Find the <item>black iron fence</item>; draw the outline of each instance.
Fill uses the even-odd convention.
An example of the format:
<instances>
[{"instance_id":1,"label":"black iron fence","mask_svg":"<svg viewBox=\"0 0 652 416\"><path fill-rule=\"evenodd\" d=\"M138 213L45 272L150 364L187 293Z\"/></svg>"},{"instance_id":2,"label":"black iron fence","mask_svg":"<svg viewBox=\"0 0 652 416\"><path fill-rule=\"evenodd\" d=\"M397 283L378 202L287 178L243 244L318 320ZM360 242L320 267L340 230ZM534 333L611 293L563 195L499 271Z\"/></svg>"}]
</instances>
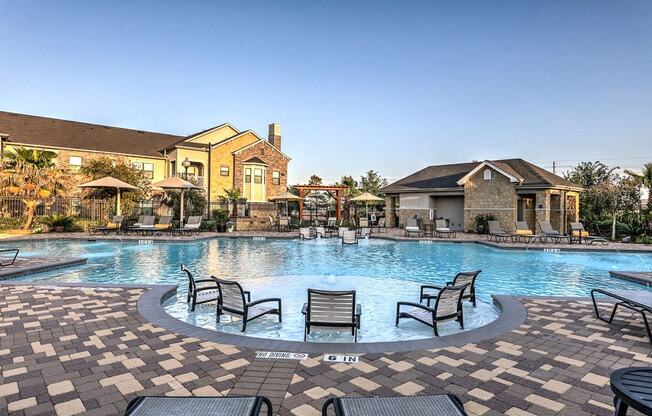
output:
<instances>
[{"instance_id":1,"label":"black iron fence","mask_svg":"<svg viewBox=\"0 0 652 416\"><path fill-rule=\"evenodd\" d=\"M76 216L84 220L106 220L112 214L112 204L107 200L74 198L49 198L36 200L34 216L44 216L54 214L69 215ZM27 215L28 205L34 201L27 201L18 196L0 196L0 216L15 218L20 218Z\"/></svg>"}]
</instances>

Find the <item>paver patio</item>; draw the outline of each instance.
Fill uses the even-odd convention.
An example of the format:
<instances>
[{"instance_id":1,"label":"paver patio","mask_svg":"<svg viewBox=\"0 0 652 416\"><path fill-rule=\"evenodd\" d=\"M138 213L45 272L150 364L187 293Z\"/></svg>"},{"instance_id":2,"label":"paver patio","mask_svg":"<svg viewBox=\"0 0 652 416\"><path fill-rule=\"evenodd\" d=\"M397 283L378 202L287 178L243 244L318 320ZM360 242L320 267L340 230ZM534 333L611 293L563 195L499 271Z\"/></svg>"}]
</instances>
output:
<instances>
[{"instance_id":1,"label":"paver patio","mask_svg":"<svg viewBox=\"0 0 652 416\"><path fill-rule=\"evenodd\" d=\"M515 330L490 340L443 349L398 353L363 354L358 364L326 363L317 354L304 361L262 360L255 358L255 351L181 336L146 321L138 312L136 302L147 289L135 287L63 287L5 283L0 286L0 407L12 414L103 415L122 414L128 402L137 395L197 395L264 394L271 398L279 415L316 415L326 399L335 395L398 395L452 393L458 395L471 415L609 415L612 411L612 396L607 378L614 369L634 365L651 365L650 346L638 317L628 324L622 319L612 326L595 319L588 300L539 298L521 299L528 312L527 321Z\"/></svg>"}]
</instances>

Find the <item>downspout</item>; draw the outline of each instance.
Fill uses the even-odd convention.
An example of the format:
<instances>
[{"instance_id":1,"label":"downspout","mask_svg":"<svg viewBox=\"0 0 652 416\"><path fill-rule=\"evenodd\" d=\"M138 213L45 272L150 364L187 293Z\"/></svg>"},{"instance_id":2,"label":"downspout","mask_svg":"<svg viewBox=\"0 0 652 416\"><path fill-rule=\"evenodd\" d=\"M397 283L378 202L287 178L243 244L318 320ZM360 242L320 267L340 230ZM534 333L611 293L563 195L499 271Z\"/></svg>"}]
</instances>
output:
<instances>
[{"instance_id":1,"label":"downspout","mask_svg":"<svg viewBox=\"0 0 652 416\"><path fill-rule=\"evenodd\" d=\"M207 189L208 197L207 195L208 205L208 216L209 220L211 219L211 215L212 211L211 206L211 144L209 141L208 146L208 155L207 180Z\"/></svg>"}]
</instances>

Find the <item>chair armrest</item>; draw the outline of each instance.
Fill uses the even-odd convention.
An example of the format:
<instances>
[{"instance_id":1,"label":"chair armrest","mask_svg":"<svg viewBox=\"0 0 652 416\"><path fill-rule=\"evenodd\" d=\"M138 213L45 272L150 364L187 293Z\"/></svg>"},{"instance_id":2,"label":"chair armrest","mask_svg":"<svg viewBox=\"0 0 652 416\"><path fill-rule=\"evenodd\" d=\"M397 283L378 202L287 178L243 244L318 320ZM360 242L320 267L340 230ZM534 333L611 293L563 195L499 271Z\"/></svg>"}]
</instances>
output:
<instances>
[{"instance_id":1,"label":"chair armrest","mask_svg":"<svg viewBox=\"0 0 652 416\"><path fill-rule=\"evenodd\" d=\"M213 283L217 285L217 283L212 279L199 279L194 281L196 282L194 283Z\"/></svg>"},{"instance_id":2,"label":"chair armrest","mask_svg":"<svg viewBox=\"0 0 652 416\"><path fill-rule=\"evenodd\" d=\"M4 249L0 250L0 253L7 253L14 252L13 256L9 262L3 264L0 260L0 265L5 266L13 265L19 253L19 249L17 248L12 248L10 249Z\"/></svg>"},{"instance_id":3,"label":"chair armrest","mask_svg":"<svg viewBox=\"0 0 652 416\"><path fill-rule=\"evenodd\" d=\"M307 315L308 303L304 303L302 309L301 313L304 315Z\"/></svg>"},{"instance_id":4,"label":"chair armrest","mask_svg":"<svg viewBox=\"0 0 652 416\"><path fill-rule=\"evenodd\" d=\"M251 295L250 291L243 291L243 292L247 299L247 302L251 302Z\"/></svg>"},{"instance_id":5,"label":"chair armrest","mask_svg":"<svg viewBox=\"0 0 652 416\"><path fill-rule=\"evenodd\" d=\"M262 303L271 302L277 302L280 306L281 300L280 298L263 298L265 299L260 299L252 302L248 302L247 305L248 306L254 306Z\"/></svg>"},{"instance_id":6,"label":"chair armrest","mask_svg":"<svg viewBox=\"0 0 652 416\"><path fill-rule=\"evenodd\" d=\"M446 281L446 286L452 286L453 284L453 282L452 281L448 281L447 283Z\"/></svg>"},{"instance_id":7,"label":"chair armrest","mask_svg":"<svg viewBox=\"0 0 652 416\"><path fill-rule=\"evenodd\" d=\"M362 313L362 309L360 304L357 304L356 307L356 316L360 317Z\"/></svg>"},{"instance_id":8,"label":"chair armrest","mask_svg":"<svg viewBox=\"0 0 652 416\"><path fill-rule=\"evenodd\" d=\"M199 292L209 290L214 290L218 289L218 286L205 286L203 287L199 287L195 289L195 292Z\"/></svg>"},{"instance_id":9,"label":"chair armrest","mask_svg":"<svg viewBox=\"0 0 652 416\"><path fill-rule=\"evenodd\" d=\"M413 302L397 302L397 305L398 307L403 306L411 306L419 308L425 310L429 312L434 312L434 308L430 308L422 304Z\"/></svg>"},{"instance_id":10,"label":"chair armrest","mask_svg":"<svg viewBox=\"0 0 652 416\"><path fill-rule=\"evenodd\" d=\"M420 292L421 299L426 294L425 291L426 289L441 290L442 288L441 286L431 285L421 285Z\"/></svg>"}]
</instances>

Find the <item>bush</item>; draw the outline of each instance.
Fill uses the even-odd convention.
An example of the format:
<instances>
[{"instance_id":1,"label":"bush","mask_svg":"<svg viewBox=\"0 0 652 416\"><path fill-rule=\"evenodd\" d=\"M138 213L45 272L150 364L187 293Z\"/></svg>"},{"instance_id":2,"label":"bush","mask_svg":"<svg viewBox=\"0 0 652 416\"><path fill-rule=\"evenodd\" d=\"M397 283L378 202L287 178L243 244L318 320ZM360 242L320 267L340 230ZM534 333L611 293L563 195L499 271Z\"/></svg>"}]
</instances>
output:
<instances>
[{"instance_id":1,"label":"bush","mask_svg":"<svg viewBox=\"0 0 652 416\"><path fill-rule=\"evenodd\" d=\"M212 212L212 218L215 223L219 225L226 224L229 220L229 212L228 210L218 209L213 209Z\"/></svg>"},{"instance_id":2,"label":"bush","mask_svg":"<svg viewBox=\"0 0 652 416\"><path fill-rule=\"evenodd\" d=\"M487 234L489 230L488 221L492 221L497 220L495 216L491 214L478 214L475 218L475 229L477 233L482 234Z\"/></svg>"},{"instance_id":3,"label":"bush","mask_svg":"<svg viewBox=\"0 0 652 416\"><path fill-rule=\"evenodd\" d=\"M17 229L21 228L24 223L25 219L24 218L0 217L0 230L6 230Z\"/></svg>"},{"instance_id":4,"label":"bush","mask_svg":"<svg viewBox=\"0 0 652 416\"><path fill-rule=\"evenodd\" d=\"M37 223L43 225L47 226L50 232L55 231L62 231L67 232L80 230L77 224L77 217L60 214L52 214L50 215L37 218Z\"/></svg>"}]
</instances>

